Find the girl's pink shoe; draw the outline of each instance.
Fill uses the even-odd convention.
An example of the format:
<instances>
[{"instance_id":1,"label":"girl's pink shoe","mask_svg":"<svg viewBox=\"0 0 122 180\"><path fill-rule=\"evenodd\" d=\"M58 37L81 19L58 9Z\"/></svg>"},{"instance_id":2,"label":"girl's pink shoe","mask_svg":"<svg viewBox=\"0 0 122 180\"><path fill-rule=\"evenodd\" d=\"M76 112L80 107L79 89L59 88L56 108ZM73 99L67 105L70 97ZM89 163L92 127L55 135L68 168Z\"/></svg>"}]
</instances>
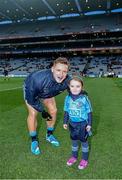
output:
<instances>
[{"instance_id":1,"label":"girl's pink shoe","mask_svg":"<svg viewBox=\"0 0 122 180\"><path fill-rule=\"evenodd\" d=\"M85 169L88 165L88 161L84 160L81 160L79 165L78 168L79 169Z\"/></svg>"},{"instance_id":2,"label":"girl's pink shoe","mask_svg":"<svg viewBox=\"0 0 122 180\"><path fill-rule=\"evenodd\" d=\"M67 162L68 167L69 166L72 166L77 160L78 159L72 156Z\"/></svg>"}]
</instances>

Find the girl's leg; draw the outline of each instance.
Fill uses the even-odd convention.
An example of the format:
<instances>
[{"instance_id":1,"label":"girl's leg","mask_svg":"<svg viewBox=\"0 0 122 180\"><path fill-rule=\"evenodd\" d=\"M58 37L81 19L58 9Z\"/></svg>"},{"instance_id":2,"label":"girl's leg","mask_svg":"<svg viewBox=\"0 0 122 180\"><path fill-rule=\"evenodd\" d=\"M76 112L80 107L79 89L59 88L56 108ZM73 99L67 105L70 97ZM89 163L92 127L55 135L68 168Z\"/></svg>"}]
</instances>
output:
<instances>
[{"instance_id":1,"label":"girl's leg","mask_svg":"<svg viewBox=\"0 0 122 180\"><path fill-rule=\"evenodd\" d=\"M89 150L88 141L84 142L81 142L82 146L82 158L78 167L80 169L85 169L88 165L88 156Z\"/></svg>"},{"instance_id":2,"label":"girl's leg","mask_svg":"<svg viewBox=\"0 0 122 180\"><path fill-rule=\"evenodd\" d=\"M78 154L78 140L72 140L72 157L67 161L67 165L70 166L74 164L77 160Z\"/></svg>"},{"instance_id":3,"label":"girl's leg","mask_svg":"<svg viewBox=\"0 0 122 180\"><path fill-rule=\"evenodd\" d=\"M76 158L78 157L78 140L72 140L72 156Z\"/></svg>"},{"instance_id":4,"label":"girl's leg","mask_svg":"<svg viewBox=\"0 0 122 180\"><path fill-rule=\"evenodd\" d=\"M89 149L88 141L84 142L81 142L82 146L82 159L88 161Z\"/></svg>"}]
</instances>

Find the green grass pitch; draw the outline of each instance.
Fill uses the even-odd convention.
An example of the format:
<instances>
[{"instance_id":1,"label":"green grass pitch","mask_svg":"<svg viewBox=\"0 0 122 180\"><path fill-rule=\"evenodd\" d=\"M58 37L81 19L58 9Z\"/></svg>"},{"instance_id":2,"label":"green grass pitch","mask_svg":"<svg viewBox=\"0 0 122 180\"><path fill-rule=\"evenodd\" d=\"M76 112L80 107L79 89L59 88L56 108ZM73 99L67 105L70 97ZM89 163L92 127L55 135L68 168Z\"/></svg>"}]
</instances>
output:
<instances>
[{"instance_id":1,"label":"green grass pitch","mask_svg":"<svg viewBox=\"0 0 122 180\"><path fill-rule=\"evenodd\" d=\"M26 122L27 115L27 111L24 103L22 89L23 79L19 78L12 78L7 81L3 80L3 78L0 78L0 179L121 179L122 177L122 79L102 78L85 78L84 81L85 85L85 89L87 90L92 103L93 109L93 136L89 140L90 148L89 161L89 165L87 169L83 170L78 170L77 166L79 161L76 164L71 167L67 167L66 164L67 159L70 157L71 150L71 146L69 136L69 132L63 129L63 107L64 99L66 92L56 97L58 112L55 134L62 146L56 148L47 143L45 139L46 131L46 125L44 120L42 120L39 113L38 120L38 130L40 146L42 153L41 155L37 156L32 155L30 151L30 139L28 133ZM79 160L81 155L81 149L79 152Z\"/></svg>"}]
</instances>

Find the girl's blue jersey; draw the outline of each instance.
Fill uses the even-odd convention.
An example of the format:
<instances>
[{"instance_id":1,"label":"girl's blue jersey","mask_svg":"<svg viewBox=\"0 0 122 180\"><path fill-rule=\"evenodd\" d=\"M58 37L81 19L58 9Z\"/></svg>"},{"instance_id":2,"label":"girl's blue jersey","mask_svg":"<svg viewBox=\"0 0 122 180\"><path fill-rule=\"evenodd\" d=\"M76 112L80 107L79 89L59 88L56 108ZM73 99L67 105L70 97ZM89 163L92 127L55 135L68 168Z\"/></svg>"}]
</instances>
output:
<instances>
[{"instance_id":1,"label":"girl's blue jersey","mask_svg":"<svg viewBox=\"0 0 122 180\"><path fill-rule=\"evenodd\" d=\"M81 94L76 100L73 100L71 96L69 95L67 95L65 99L64 110L66 112L68 112L69 118L70 121L72 122L76 122L87 121L88 119L88 114L93 111L92 110L91 104L88 98L88 96L84 95Z\"/></svg>"}]
</instances>

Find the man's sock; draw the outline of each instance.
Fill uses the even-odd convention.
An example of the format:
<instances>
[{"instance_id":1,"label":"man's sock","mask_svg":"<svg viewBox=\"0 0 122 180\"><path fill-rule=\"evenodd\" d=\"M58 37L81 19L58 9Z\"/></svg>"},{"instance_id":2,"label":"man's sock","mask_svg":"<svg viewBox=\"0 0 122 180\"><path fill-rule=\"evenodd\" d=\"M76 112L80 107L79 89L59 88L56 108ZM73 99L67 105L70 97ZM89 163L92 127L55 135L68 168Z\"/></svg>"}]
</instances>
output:
<instances>
[{"instance_id":1,"label":"man's sock","mask_svg":"<svg viewBox=\"0 0 122 180\"><path fill-rule=\"evenodd\" d=\"M29 133L31 138L32 142L35 141L37 141L37 132L36 131L32 131Z\"/></svg>"},{"instance_id":2,"label":"man's sock","mask_svg":"<svg viewBox=\"0 0 122 180\"><path fill-rule=\"evenodd\" d=\"M47 130L47 135L48 137L53 134L54 128L55 127L48 127Z\"/></svg>"}]
</instances>

